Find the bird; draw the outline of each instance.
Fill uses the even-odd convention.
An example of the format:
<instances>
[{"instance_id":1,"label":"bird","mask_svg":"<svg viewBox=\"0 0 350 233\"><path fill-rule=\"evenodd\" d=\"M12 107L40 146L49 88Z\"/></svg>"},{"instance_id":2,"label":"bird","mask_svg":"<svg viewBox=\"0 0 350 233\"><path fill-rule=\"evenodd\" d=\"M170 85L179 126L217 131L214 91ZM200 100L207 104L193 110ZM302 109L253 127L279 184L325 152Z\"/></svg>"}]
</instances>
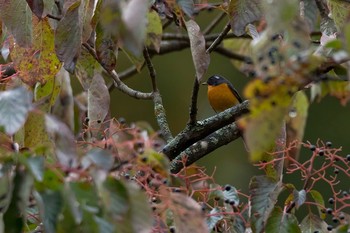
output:
<instances>
[{"instance_id":1,"label":"bird","mask_svg":"<svg viewBox=\"0 0 350 233\"><path fill-rule=\"evenodd\" d=\"M214 111L217 113L221 112L225 110L238 104L243 102L243 100L237 91L230 82L226 79L218 75L214 75L209 78L208 78L207 82L203 83L204 84L208 85L208 89L207 94L209 102Z\"/></svg>"}]
</instances>

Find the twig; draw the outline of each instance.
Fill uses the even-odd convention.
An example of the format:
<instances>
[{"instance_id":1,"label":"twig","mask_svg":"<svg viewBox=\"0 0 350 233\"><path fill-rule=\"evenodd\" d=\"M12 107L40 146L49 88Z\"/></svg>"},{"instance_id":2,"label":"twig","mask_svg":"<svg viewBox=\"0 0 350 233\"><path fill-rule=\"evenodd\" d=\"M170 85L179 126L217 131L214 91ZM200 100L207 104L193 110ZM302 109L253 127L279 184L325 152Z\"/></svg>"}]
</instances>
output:
<instances>
[{"instance_id":1,"label":"twig","mask_svg":"<svg viewBox=\"0 0 350 233\"><path fill-rule=\"evenodd\" d=\"M193 88L192 89L192 93L190 109L190 115L189 126L192 126L196 124L197 118L197 111L198 113L197 103L199 88L199 83L197 77L195 77L194 80Z\"/></svg>"},{"instance_id":2,"label":"twig","mask_svg":"<svg viewBox=\"0 0 350 233\"><path fill-rule=\"evenodd\" d=\"M172 160L176 157L183 151L191 145L207 136L219 129L232 123L240 116L249 112L249 101L245 101L240 104L226 110L216 115L198 122L195 126L190 127L188 126L181 132L163 148L162 152L167 155L170 160Z\"/></svg>"},{"instance_id":3,"label":"twig","mask_svg":"<svg viewBox=\"0 0 350 233\"><path fill-rule=\"evenodd\" d=\"M156 80L156 72L152 63L151 58L146 47L145 47L143 51L143 55L145 59L145 62L149 71L149 74L151 78L153 92L152 97L152 99L154 103L154 108L156 119L162 133L164 139L168 142L172 140L173 138L168 124L166 115L161 96L157 87Z\"/></svg>"},{"instance_id":4,"label":"twig","mask_svg":"<svg viewBox=\"0 0 350 233\"><path fill-rule=\"evenodd\" d=\"M172 161L170 165L170 169L171 173L179 173L184 166L188 166L192 164L209 153L222 146L227 144L232 141L240 137L239 129L235 123L226 126L218 130L192 145L185 150ZM186 161L184 165L183 161Z\"/></svg>"},{"instance_id":5,"label":"twig","mask_svg":"<svg viewBox=\"0 0 350 233\"><path fill-rule=\"evenodd\" d=\"M219 35L213 42L206 51L207 53L211 53L222 41L230 30L231 28L230 24L228 23L223 30Z\"/></svg>"},{"instance_id":6,"label":"twig","mask_svg":"<svg viewBox=\"0 0 350 233\"><path fill-rule=\"evenodd\" d=\"M105 67L104 66L98 58L96 53L94 49L89 45L87 43L83 43L84 48L86 48L91 55L95 58L95 60L99 62L99 63L106 71L114 81L114 85L121 91L126 94L137 99L152 99L152 93L146 93L134 90L129 87L120 80L118 75L115 70L110 70Z\"/></svg>"},{"instance_id":7,"label":"twig","mask_svg":"<svg viewBox=\"0 0 350 233\"><path fill-rule=\"evenodd\" d=\"M62 19L62 17L58 16L50 15L52 14L49 14L45 15L49 18L53 19L58 20L58 21Z\"/></svg>"},{"instance_id":8,"label":"twig","mask_svg":"<svg viewBox=\"0 0 350 233\"><path fill-rule=\"evenodd\" d=\"M203 31L204 36L205 35L210 33L220 22L224 17L226 14L223 12L222 12L212 21L211 22Z\"/></svg>"}]
</instances>

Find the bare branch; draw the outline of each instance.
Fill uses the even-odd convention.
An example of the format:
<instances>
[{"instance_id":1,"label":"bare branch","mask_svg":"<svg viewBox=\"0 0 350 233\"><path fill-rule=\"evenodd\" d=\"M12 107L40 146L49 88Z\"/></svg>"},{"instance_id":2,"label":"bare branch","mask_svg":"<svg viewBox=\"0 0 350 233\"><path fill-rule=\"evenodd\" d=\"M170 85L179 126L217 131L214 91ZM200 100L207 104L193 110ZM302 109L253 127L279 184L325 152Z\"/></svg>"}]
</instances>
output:
<instances>
[{"instance_id":1,"label":"bare branch","mask_svg":"<svg viewBox=\"0 0 350 233\"><path fill-rule=\"evenodd\" d=\"M211 53L223 40L229 31L230 31L231 27L229 23L228 23L223 30L219 35L209 47L206 52L209 53Z\"/></svg>"},{"instance_id":2,"label":"bare branch","mask_svg":"<svg viewBox=\"0 0 350 233\"><path fill-rule=\"evenodd\" d=\"M91 46L86 43L83 43L84 48L86 48L90 54L94 57L110 76L113 79L115 87L117 88L124 93L128 95L137 99L151 99L152 97L152 93L146 93L134 90L129 87L120 80L118 75L116 71L114 70L110 70L103 66L103 65L100 60L99 60L95 51Z\"/></svg>"}]
</instances>

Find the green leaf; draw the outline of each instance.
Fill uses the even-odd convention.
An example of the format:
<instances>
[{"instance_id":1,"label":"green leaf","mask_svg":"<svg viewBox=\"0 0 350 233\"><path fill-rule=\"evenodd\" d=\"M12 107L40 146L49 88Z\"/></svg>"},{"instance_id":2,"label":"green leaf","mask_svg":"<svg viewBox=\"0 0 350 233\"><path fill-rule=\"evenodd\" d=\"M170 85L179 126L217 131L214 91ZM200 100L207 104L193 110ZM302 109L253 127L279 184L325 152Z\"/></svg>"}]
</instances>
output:
<instances>
[{"instance_id":1,"label":"green leaf","mask_svg":"<svg viewBox=\"0 0 350 233\"><path fill-rule=\"evenodd\" d=\"M58 217L62 210L63 204L63 199L60 191L57 191L48 190L39 193L35 192L34 191L34 195L37 201L40 211L40 215L43 222L44 228L46 233L52 233L56 232L57 223L58 221Z\"/></svg>"},{"instance_id":2,"label":"green leaf","mask_svg":"<svg viewBox=\"0 0 350 233\"><path fill-rule=\"evenodd\" d=\"M101 134L102 130L103 132L102 126L106 117L109 112L110 102L110 97L108 89L103 78L101 74L96 73L93 78L90 86L88 90L88 111L89 125L92 129L96 129L92 132L93 136L97 136Z\"/></svg>"},{"instance_id":3,"label":"green leaf","mask_svg":"<svg viewBox=\"0 0 350 233\"><path fill-rule=\"evenodd\" d=\"M76 166L76 160L77 158L75 144L75 140L74 136L68 126L63 123L59 121L54 117L46 114L45 119L45 123L47 131L51 136L51 138L55 144L55 150L58 161L64 166L68 167L72 167Z\"/></svg>"},{"instance_id":4,"label":"green leaf","mask_svg":"<svg viewBox=\"0 0 350 233\"><path fill-rule=\"evenodd\" d=\"M13 188L11 200L10 204L6 212L3 217L5 226L5 232L14 233L19 233L23 231L24 223L24 219L26 215L26 209L28 204L32 186L33 182L33 177L25 172L27 171L22 170L18 167L17 167L14 178L13 183L14 187Z\"/></svg>"},{"instance_id":5,"label":"green leaf","mask_svg":"<svg viewBox=\"0 0 350 233\"><path fill-rule=\"evenodd\" d=\"M150 207L148 204L147 199L143 192L136 186L132 184L125 183L121 181L108 177L104 183L101 191L100 192L103 205L109 216L121 232L147 232L151 230L153 221Z\"/></svg>"},{"instance_id":6,"label":"green leaf","mask_svg":"<svg viewBox=\"0 0 350 233\"><path fill-rule=\"evenodd\" d=\"M27 120L24 127L24 146L30 148L35 148L39 146L51 146L51 142L48 135L46 131L45 122L45 118L43 114L41 113L34 112L30 112ZM46 109L43 110L47 111Z\"/></svg>"},{"instance_id":7,"label":"green leaf","mask_svg":"<svg viewBox=\"0 0 350 233\"><path fill-rule=\"evenodd\" d=\"M318 212L319 210L319 217L320 215L321 219L325 219L326 217L326 215L324 211L325 208L324 207L325 205L323 197L318 191L314 190L310 190L310 194L314 200L318 205L317 206Z\"/></svg>"},{"instance_id":8,"label":"green leaf","mask_svg":"<svg viewBox=\"0 0 350 233\"><path fill-rule=\"evenodd\" d=\"M75 74L84 90L87 91L90 86L96 69L97 71L100 66L100 65L96 60L88 51L84 50L82 50L82 52L78 59L76 66Z\"/></svg>"},{"instance_id":9,"label":"green leaf","mask_svg":"<svg viewBox=\"0 0 350 233\"><path fill-rule=\"evenodd\" d=\"M300 142L303 140L304 133L308 112L309 103L306 95L303 91L299 91L294 95L291 106L289 107L289 111L286 120L287 141L286 145L289 146L292 142L296 140ZM296 143L298 144L289 151L289 156L293 157L294 159L298 160L299 155L300 151L301 143Z\"/></svg>"},{"instance_id":10,"label":"green leaf","mask_svg":"<svg viewBox=\"0 0 350 233\"><path fill-rule=\"evenodd\" d=\"M15 39L17 44L22 47L27 47L31 45L33 32L32 25L32 13L27 3L22 0L10 0L12 1L4 0L0 0L0 17L2 21L8 30L13 36Z\"/></svg>"},{"instance_id":11,"label":"green leaf","mask_svg":"<svg viewBox=\"0 0 350 233\"><path fill-rule=\"evenodd\" d=\"M113 167L114 163L114 158L112 154L109 151L97 148L94 148L88 152L82 160L82 166L84 167L95 166L99 169L104 169L102 170L108 171Z\"/></svg>"},{"instance_id":12,"label":"green leaf","mask_svg":"<svg viewBox=\"0 0 350 233\"><path fill-rule=\"evenodd\" d=\"M223 217L220 213L220 209L216 207L212 209L209 213L209 217L207 219L207 224L209 230L210 228L210 230L214 228L219 221L223 219Z\"/></svg>"},{"instance_id":13,"label":"green leaf","mask_svg":"<svg viewBox=\"0 0 350 233\"><path fill-rule=\"evenodd\" d=\"M303 233L307 233L322 232L328 232L327 227L327 223L325 222L316 215L309 213L302 221L300 225L300 228Z\"/></svg>"},{"instance_id":14,"label":"green leaf","mask_svg":"<svg viewBox=\"0 0 350 233\"><path fill-rule=\"evenodd\" d=\"M245 34L245 27L249 24L259 20L262 16L261 7L261 1L257 0L231 0L230 3L228 12L230 16L230 22L231 28L234 34L238 36Z\"/></svg>"},{"instance_id":15,"label":"green leaf","mask_svg":"<svg viewBox=\"0 0 350 233\"><path fill-rule=\"evenodd\" d=\"M28 167L28 168L35 178L36 180L40 182L43 181L44 175L44 162L45 160L43 156L37 156L33 157L30 157L26 159L26 163Z\"/></svg>"},{"instance_id":16,"label":"green leaf","mask_svg":"<svg viewBox=\"0 0 350 233\"><path fill-rule=\"evenodd\" d=\"M266 232L277 233L292 233L290 232L297 233L301 233L301 231L298 225L298 222L295 216L291 214L287 213L283 213L283 212L280 207L275 207L268 220L266 226Z\"/></svg>"},{"instance_id":17,"label":"green leaf","mask_svg":"<svg viewBox=\"0 0 350 233\"><path fill-rule=\"evenodd\" d=\"M25 87L20 87L15 89L5 91L0 93L0 126L3 126L7 134L12 135L20 129L26 121L28 114L32 107L32 95Z\"/></svg>"},{"instance_id":18,"label":"green leaf","mask_svg":"<svg viewBox=\"0 0 350 233\"><path fill-rule=\"evenodd\" d=\"M38 82L44 84L52 79L61 68L61 64L56 55L55 56L54 37L54 33L47 19L41 20L33 20L34 32L33 45L29 48L23 48L15 46L11 52L11 56L14 62L15 67L18 72L21 73L20 77L22 81L31 86L33 86Z\"/></svg>"},{"instance_id":19,"label":"green leaf","mask_svg":"<svg viewBox=\"0 0 350 233\"><path fill-rule=\"evenodd\" d=\"M336 233L348 233L350 228L350 225L348 224L344 224L346 225L340 225L338 228L337 226Z\"/></svg>"},{"instance_id":20,"label":"green leaf","mask_svg":"<svg viewBox=\"0 0 350 233\"><path fill-rule=\"evenodd\" d=\"M152 48L159 53L160 49L160 45L162 38L162 34L163 32L161 20L158 13L152 10L148 14L147 36L146 39L146 46Z\"/></svg>"},{"instance_id":21,"label":"green leaf","mask_svg":"<svg viewBox=\"0 0 350 233\"><path fill-rule=\"evenodd\" d=\"M80 53L81 46L82 40L82 26L80 16L81 1L77 1L68 8L66 13L63 18L59 21L56 29L55 42L56 54L60 61L64 62L64 68L71 73L74 71L77 59Z\"/></svg>"},{"instance_id":22,"label":"green leaf","mask_svg":"<svg viewBox=\"0 0 350 233\"><path fill-rule=\"evenodd\" d=\"M268 218L275 205L278 196L282 189L282 186L280 182L277 182L270 178L265 176L256 176L251 179L250 185L251 205L251 226L254 232L263 232Z\"/></svg>"},{"instance_id":23,"label":"green leaf","mask_svg":"<svg viewBox=\"0 0 350 233\"><path fill-rule=\"evenodd\" d=\"M210 61L210 57L208 53L206 51L205 44L205 40L203 35L198 25L195 21L191 20L185 22L190 41L190 44L192 57L196 72L196 77L199 83L200 83L206 72L208 68Z\"/></svg>"},{"instance_id":24,"label":"green leaf","mask_svg":"<svg viewBox=\"0 0 350 233\"><path fill-rule=\"evenodd\" d=\"M348 16L349 16L350 8L350 3L345 1L333 0L329 0L327 1L329 8L329 9L338 31L342 31L343 27L344 27Z\"/></svg>"}]
</instances>

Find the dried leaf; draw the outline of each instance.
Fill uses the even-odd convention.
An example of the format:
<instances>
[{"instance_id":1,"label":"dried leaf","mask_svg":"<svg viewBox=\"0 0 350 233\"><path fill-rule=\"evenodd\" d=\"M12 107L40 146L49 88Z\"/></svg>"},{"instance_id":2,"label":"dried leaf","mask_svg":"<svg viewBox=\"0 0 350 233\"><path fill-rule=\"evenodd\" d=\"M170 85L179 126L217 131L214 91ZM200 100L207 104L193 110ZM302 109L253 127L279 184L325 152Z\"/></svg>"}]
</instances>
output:
<instances>
[{"instance_id":1,"label":"dried leaf","mask_svg":"<svg viewBox=\"0 0 350 233\"><path fill-rule=\"evenodd\" d=\"M210 61L210 57L208 53L206 53L205 42L204 36L203 35L198 25L195 21L191 20L185 22L188 33L189 36L191 49L192 57L194 64L196 72L196 77L199 83L202 79L208 68Z\"/></svg>"}]
</instances>

